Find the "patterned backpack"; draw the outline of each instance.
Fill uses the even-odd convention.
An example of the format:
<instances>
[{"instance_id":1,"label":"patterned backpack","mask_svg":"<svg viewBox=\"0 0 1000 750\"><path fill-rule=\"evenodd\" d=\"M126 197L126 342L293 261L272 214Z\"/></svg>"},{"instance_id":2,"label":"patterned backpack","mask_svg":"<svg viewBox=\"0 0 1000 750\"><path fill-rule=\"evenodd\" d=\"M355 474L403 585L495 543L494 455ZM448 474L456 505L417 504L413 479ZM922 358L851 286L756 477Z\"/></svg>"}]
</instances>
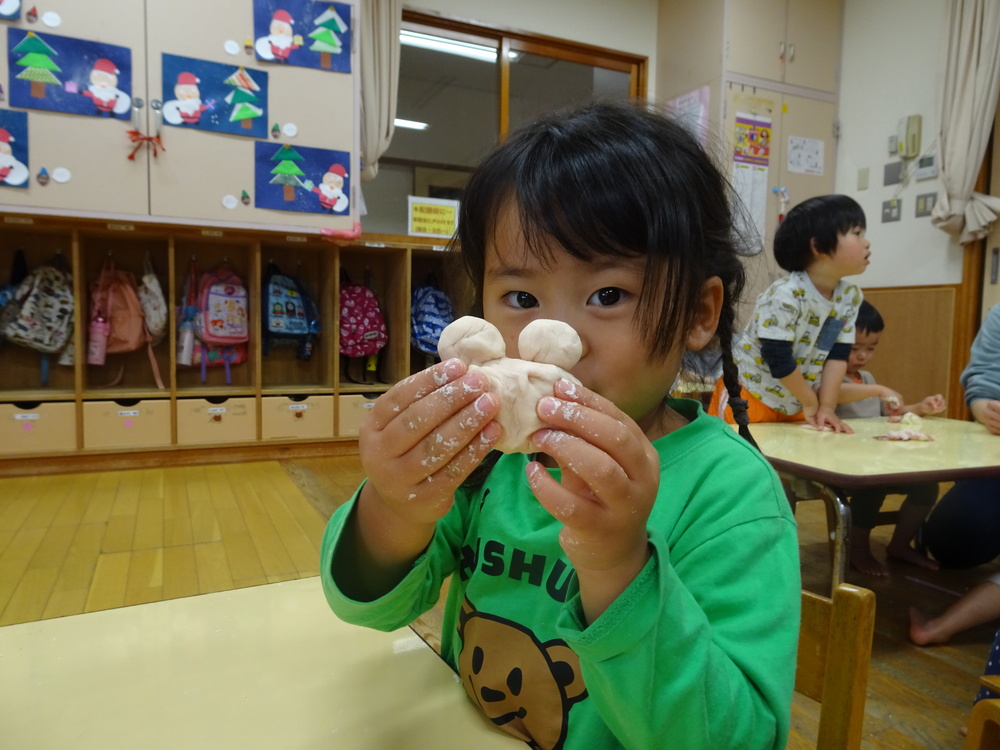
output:
<instances>
[{"instance_id":1,"label":"patterned backpack","mask_svg":"<svg viewBox=\"0 0 1000 750\"><path fill-rule=\"evenodd\" d=\"M197 313L194 320L196 336L206 344L230 345L248 342L249 337L248 294L240 277L232 271L222 266L218 266L213 270L203 273L198 282Z\"/></svg>"},{"instance_id":2,"label":"patterned backpack","mask_svg":"<svg viewBox=\"0 0 1000 750\"><path fill-rule=\"evenodd\" d=\"M0 327L0 336L13 343L41 352L41 386L47 386L49 371L49 355L61 351L71 343L73 328L73 308L74 300L72 278L66 259L59 253L50 261L29 274L17 287L10 302L4 306Z\"/></svg>"},{"instance_id":3,"label":"patterned backpack","mask_svg":"<svg viewBox=\"0 0 1000 750\"><path fill-rule=\"evenodd\" d=\"M298 345L297 357L306 360L310 358L320 324L317 307L298 278L283 273L275 263L269 262L265 272L265 278L262 290L262 354L268 355L272 341L286 341Z\"/></svg>"},{"instance_id":4,"label":"patterned backpack","mask_svg":"<svg viewBox=\"0 0 1000 750\"><path fill-rule=\"evenodd\" d=\"M388 339L385 321L375 294L367 285L355 284L348 280L341 285L339 298L340 322L340 353L348 357L364 357L376 354L387 344Z\"/></svg>"},{"instance_id":5,"label":"patterned backpack","mask_svg":"<svg viewBox=\"0 0 1000 750\"><path fill-rule=\"evenodd\" d=\"M432 277L425 285L419 287L413 292L411 306L411 343L414 348L424 354L436 357L439 338L443 329L454 320L454 312L450 299L436 284Z\"/></svg>"}]
</instances>

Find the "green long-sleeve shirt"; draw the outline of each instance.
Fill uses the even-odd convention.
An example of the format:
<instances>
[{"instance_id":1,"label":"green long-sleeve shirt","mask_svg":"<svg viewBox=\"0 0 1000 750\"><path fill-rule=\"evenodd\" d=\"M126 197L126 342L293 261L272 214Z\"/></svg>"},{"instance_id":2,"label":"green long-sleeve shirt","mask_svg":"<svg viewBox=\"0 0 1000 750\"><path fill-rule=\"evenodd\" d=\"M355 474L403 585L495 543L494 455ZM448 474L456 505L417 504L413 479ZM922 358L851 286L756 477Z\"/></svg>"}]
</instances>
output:
<instances>
[{"instance_id":1,"label":"green long-sleeve shirt","mask_svg":"<svg viewBox=\"0 0 1000 750\"><path fill-rule=\"evenodd\" d=\"M339 509L328 526L321 550L321 576L330 607L346 621L386 630L401 627L434 605L445 577L452 575L442 633L442 655L459 674L470 696L497 725L541 748L682 748L686 750L784 748L787 736L794 675L801 591L797 539L789 504L768 462L719 419L705 415L695 402L679 400L668 403L692 422L653 443L661 457L661 489L648 522L652 558L626 591L593 623L585 627L575 575L556 538L561 527L532 496L523 472L529 458L519 454L503 456L480 489L459 493L452 509L439 523L432 542L401 583L373 603L346 599L333 580L331 559L354 501Z\"/></svg>"}]
</instances>

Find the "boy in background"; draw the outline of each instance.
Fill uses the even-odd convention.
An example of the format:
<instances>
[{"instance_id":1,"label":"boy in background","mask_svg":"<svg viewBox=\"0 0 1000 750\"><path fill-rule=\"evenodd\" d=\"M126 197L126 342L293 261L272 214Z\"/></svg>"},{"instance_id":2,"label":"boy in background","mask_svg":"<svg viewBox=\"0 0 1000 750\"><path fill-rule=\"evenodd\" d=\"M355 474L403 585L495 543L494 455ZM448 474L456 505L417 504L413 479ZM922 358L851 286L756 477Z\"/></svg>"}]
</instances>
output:
<instances>
[{"instance_id":1,"label":"boy in background","mask_svg":"<svg viewBox=\"0 0 1000 750\"><path fill-rule=\"evenodd\" d=\"M866 575L886 577L890 574L871 553L870 535L887 494L901 494L906 496L900 508L897 524L886 550L886 556L936 571L939 565L911 545L919 529L938 496L938 483L925 483L896 487L863 489L850 497L852 520L850 563L852 568ZM863 368L869 363L884 329L884 321L876 308L867 301L862 301L855 324L855 342L852 346L836 412L841 419L895 416L911 413L921 417L941 412L945 409L945 400L941 394L930 395L917 404L904 405L901 394L886 386L877 384L873 375Z\"/></svg>"},{"instance_id":2,"label":"boy in background","mask_svg":"<svg viewBox=\"0 0 1000 750\"><path fill-rule=\"evenodd\" d=\"M773 282L757 299L751 318L734 350L742 391L739 399L746 403L749 422L806 422L814 428L850 433L835 412L854 336L854 321L863 296L858 286L844 278L862 273L869 265L870 243L865 237L866 221L864 211L856 201L846 195L829 195L810 198L792 208L776 231L773 244L776 263L789 274ZM717 381L709 412L734 423L731 405L726 388L721 379Z\"/></svg>"}]
</instances>

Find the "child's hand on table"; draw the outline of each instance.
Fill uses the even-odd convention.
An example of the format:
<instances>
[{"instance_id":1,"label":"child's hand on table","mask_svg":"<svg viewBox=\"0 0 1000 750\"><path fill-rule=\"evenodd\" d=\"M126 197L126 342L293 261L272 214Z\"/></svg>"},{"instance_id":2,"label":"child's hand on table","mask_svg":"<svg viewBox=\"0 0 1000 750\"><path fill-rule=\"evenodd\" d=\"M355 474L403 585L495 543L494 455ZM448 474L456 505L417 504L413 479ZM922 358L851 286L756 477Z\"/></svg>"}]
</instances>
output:
<instances>
[{"instance_id":1,"label":"child's hand on table","mask_svg":"<svg viewBox=\"0 0 1000 750\"><path fill-rule=\"evenodd\" d=\"M564 526L558 539L577 572L587 621L592 623L638 574L649 558L647 521L657 495L660 476L660 458L638 424L607 399L567 380L559 380L554 387L555 396L542 398L536 407L539 418L552 428L535 431L531 439L538 450L552 457L562 469L562 481L558 483L538 461L528 465L528 482L540 503Z\"/></svg>"},{"instance_id":2,"label":"child's hand on table","mask_svg":"<svg viewBox=\"0 0 1000 750\"><path fill-rule=\"evenodd\" d=\"M803 410L807 423L819 430L832 431L838 433L853 434L853 430L836 415L833 409L818 405L814 407L804 407Z\"/></svg>"}]
</instances>

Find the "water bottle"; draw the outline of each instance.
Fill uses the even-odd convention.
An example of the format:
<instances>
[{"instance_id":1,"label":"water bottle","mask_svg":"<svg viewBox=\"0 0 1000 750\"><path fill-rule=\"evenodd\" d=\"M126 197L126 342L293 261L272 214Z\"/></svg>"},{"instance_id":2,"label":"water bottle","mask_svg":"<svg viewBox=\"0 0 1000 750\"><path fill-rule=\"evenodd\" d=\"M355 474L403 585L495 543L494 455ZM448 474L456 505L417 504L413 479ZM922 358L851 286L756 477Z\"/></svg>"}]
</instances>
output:
<instances>
[{"instance_id":1,"label":"water bottle","mask_svg":"<svg viewBox=\"0 0 1000 750\"><path fill-rule=\"evenodd\" d=\"M193 329L193 325L190 320L186 320L180 325L178 340L178 364L182 366L191 366L193 361L194 334Z\"/></svg>"},{"instance_id":2,"label":"water bottle","mask_svg":"<svg viewBox=\"0 0 1000 750\"><path fill-rule=\"evenodd\" d=\"M110 332L110 325L105 319L98 317L91 321L88 333L88 343L87 362L91 365L104 365L105 363L108 337Z\"/></svg>"}]
</instances>

